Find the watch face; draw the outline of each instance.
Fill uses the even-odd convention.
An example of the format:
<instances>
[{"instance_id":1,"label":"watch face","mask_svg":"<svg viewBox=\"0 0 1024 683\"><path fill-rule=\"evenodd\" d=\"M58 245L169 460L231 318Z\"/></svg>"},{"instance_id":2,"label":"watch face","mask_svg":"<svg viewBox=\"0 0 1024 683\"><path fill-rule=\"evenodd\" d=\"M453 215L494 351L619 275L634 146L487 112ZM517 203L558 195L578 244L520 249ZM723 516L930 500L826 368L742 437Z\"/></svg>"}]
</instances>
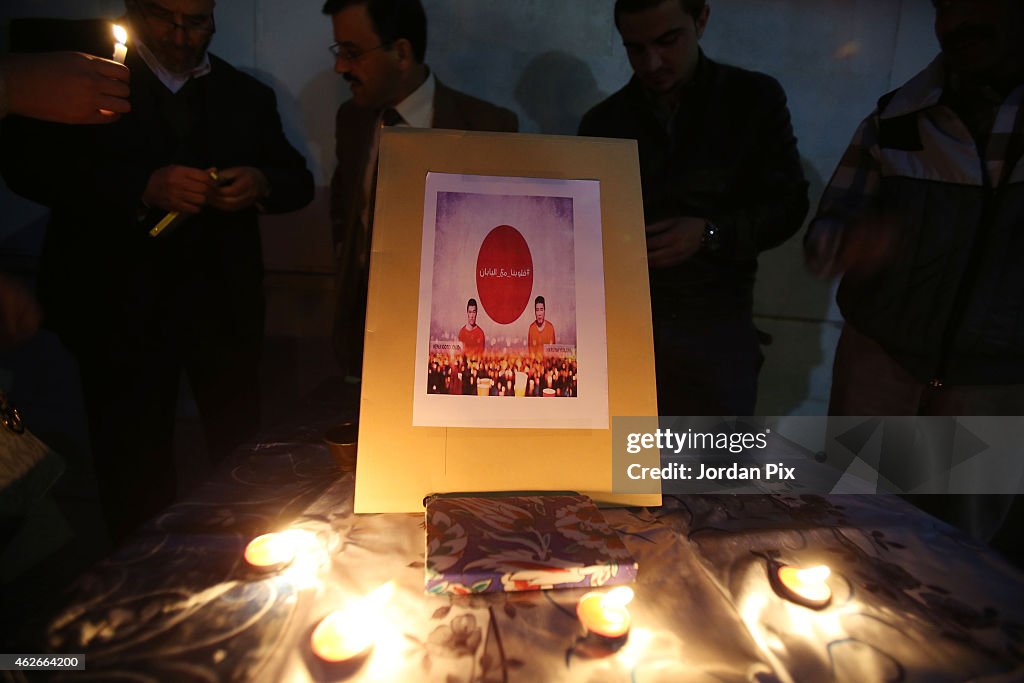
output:
<instances>
[{"instance_id":1,"label":"watch face","mask_svg":"<svg viewBox=\"0 0 1024 683\"><path fill-rule=\"evenodd\" d=\"M709 250L713 251L720 246L720 236L718 228L714 224L709 221L706 221L704 232L702 239L702 245Z\"/></svg>"}]
</instances>

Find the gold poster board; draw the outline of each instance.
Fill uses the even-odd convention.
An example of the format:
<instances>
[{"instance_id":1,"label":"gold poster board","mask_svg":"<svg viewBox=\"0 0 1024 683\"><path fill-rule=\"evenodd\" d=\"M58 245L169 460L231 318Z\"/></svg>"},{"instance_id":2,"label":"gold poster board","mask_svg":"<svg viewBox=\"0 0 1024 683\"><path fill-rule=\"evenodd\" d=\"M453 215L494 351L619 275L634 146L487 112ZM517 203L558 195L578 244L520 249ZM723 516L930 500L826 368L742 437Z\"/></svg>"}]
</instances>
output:
<instances>
[{"instance_id":1,"label":"gold poster board","mask_svg":"<svg viewBox=\"0 0 1024 683\"><path fill-rule=\"evenodd\" d=\"M657 429L657 411L644 226L636 144L632 141L534 135L397 128L384 130L380 146L364 357L355 501L356 513L421 512L426 495L451 492L576 490L602 502L635 505L661 505L659 494L612 494L612 416L651 416L651 431ZM605 428L500 428L413 426L414 391L428 391L416 383L417 341L425 197L428 174L599 181L607 355L607 424ZM542 398L459 396L461 401L538 401Z\"/></svg>"}]
</instances>

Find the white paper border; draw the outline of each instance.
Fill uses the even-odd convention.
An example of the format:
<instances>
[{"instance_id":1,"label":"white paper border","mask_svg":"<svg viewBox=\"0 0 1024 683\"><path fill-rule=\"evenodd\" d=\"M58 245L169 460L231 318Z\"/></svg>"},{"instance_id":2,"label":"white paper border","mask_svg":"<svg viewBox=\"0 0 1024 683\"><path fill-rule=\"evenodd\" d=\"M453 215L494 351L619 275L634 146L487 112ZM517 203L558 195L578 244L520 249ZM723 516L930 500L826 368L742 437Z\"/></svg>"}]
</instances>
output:
<instances>
[{"instance_id":1,"label":"white paper border","mask_svg":"<svg viewBox=\"0 0 1024 683\"><path fill-rule=\"evenodd\" d=\"M428 172L425 184L413 405L413 426L448 427L608 429L608 384L605 297L599 181L469 175ZM429 359L429 342L437 202L438 192L455 192L518 196L572 197L574 239L577 342L577 397L546 399L540 397L488 397L426 394Z\"/></svg>"}]
</instances>

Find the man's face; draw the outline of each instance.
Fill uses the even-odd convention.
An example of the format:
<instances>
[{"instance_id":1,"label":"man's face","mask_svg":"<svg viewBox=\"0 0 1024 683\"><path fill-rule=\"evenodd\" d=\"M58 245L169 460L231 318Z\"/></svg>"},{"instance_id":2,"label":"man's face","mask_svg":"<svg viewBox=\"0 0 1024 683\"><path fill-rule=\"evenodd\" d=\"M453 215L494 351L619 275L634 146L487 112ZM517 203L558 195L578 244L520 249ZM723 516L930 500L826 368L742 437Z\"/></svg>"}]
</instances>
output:
<instances>
[{"instance_id":1,"label":"man's face","mask_svg":"<svg viewBox=\"0 0 1024 683\"><path fill-rule=\"evenodd\" d=\"M477 307L472 305L467 307L467 320L470 327L476 326L477 312Z\"/></svg>"},{"instance_id":2,"label":"man's face","mask_svg":"<svg viewBox=\"0 0 1024 683\"><path fill-rule=\"evenodd\" d=\"M1021 66L1021 44L1024 40L1024 4L1019 0L932 0L936 10L935 33L949 66L955 71L968 78L982 78L997 73L1014 61L1017 68Z\"/></svg>"},{"instance_id":3,"label":"man's face","mask_svg":"<svg viewBox=\"0 0 1024 683\"><path fill-rule=\"evenodd\" d=\"M141 39L164 67L172 72L182 74L198 66L211 41L214 28L213 12L215 0L133 0L126 5L134 29L139 32Z\"/></svg>"},{"instance_id":4,"label":"man's face","mask_svg":"<svg viewBox=\"0 0 1024 683\"><path fill-rule=\"evenodd\" d=\"M378 108L396 104L399 99L399 86L401 74L398 55L392 47L383 45L364 4L359 4L346 7L332 16L334 38L342 52L336 57L335 71L343 76L350 86L353 100L359 107Z\"/></svg>"},{"instance_id":5,"label":"man's face","mask_svg":"<svg viewBox=\"0 0 1024 683\"><path fill-rule=\"evenodd\" d=\"M636 76L646 88L656 94L665 95L679 85L687 83L693 78L698 60L698 42L706 27L709 11L706 5L698 21L685 12L678 0L665 0L661 4L638 13L624 13L619 15L619 31L631 65Z\"/></svg>"},{"instance_id":6,"label":"man's face","mask_svg":"<svg viewBox=\"0 0 1024 683\"><path fill-rule=\"evenodd\" d=\"M544 322L545 316L545 304L541 303L537 303L535 306L535 310L536 322L538 326L542 326Z\"/></svg>"}]
</instances>

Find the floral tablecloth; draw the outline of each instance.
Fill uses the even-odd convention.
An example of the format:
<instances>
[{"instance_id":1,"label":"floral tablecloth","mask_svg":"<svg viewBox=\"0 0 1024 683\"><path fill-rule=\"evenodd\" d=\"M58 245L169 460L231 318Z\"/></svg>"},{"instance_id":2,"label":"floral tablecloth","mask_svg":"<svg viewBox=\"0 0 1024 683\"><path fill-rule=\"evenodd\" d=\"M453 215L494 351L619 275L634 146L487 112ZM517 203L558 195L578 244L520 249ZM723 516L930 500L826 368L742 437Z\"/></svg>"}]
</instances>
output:
<instances>
[{"instance_id":1,"label":"floral tablecloth","mask_svg":"<svg viewBox=\"0 0 1024 683\"><path fill-rule=\"evenodd\" d=\"M1024 681L1024 577L989 551L897 499L879 496L748 495L666 497L661 508L606 509L605 516L640 563L630 638L618 652L596 652L581 639L575 608L583 589L465 596L438 596L425 594L423 515L353 515L353 475L337 469L321 436L346 411L338 394L325 388L309 399L296 420L237 453L226 469L188 500L174 506L73 585L67 605L48 626L45 638L53 653L86 653L87 671L51 675L52 680L141 681L308 681L312 680L485 682L514 681L748 681L761 683L799 681ZM325 669L309 649L310 632L324 615L390 580L396 589L379 616L385 625L369 655L355 667ZM823 561L832 567L833 604L817 612L783 600L769 586L767 568L774 562L809 564ZM281 573L253 574L241 557L247 541L259 533L297 527L315 534L317 551Z\"/></svg>"}]
</instances>

